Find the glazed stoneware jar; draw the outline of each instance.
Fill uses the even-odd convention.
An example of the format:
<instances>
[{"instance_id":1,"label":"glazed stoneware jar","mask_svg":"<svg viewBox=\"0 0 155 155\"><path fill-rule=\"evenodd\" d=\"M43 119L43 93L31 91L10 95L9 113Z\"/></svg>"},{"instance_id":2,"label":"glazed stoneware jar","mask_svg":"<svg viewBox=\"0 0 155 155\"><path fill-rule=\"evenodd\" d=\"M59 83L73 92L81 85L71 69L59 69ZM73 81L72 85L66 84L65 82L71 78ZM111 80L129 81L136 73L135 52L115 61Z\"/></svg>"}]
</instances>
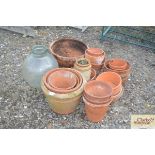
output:
<instances>
[{"instance_id":1,"label":"glazed stoneware jar","mask_svg":"<svg viewBox=\"0 0 155 155\"><path fill-rule=\"evenodd\" d=\"M48 71L43 77L41 87L47 99L48 103L50 107L55 113L62 114L69 114L75 111L77 106L80 102L80 98L81 98L83 92L83 88L86 82L80 73L80 72L77 71L73 69L67 68L59 68ZM57 88L58 84L54 85L57 87L53 87L53 84L52 84L55 78L58 79L58 77L62 72L66 72L65 74L67 75L75 74L76 78L77 77L76 83L77 84L71 87L70 83L64 85L63 83L61 84L59 84L59 89L58 86ZM63 77L63 74L61 80L62 80L67 77L64 75ZM70 77L68 75L69 80L71 81ZM57 77L56 75L55 73L57 73ZM74 78L73 75L72 78ZM49 79L53 78L52 79L52 80ZM59 75L58 74L59 72Z\"/></svg>"},{"instance_id":2,"label":"glazed stoneware jar","mask_svg":"<svg viewBox=\"0 0 155 155\"><path fill-rule=\"evenodd\" d=\"M79 58L81 59L77 59L74 65L74 69L78 70L86 80L87 81L89 81L91 76L91 65L89 60L85 58Z\"/></svg>"},{"instance_id":3,"label":"glazed stoneware jar","mask_svg":"<svg viewBox=\"0 0 155 155\"><path fill-rule=\"evenodd\" d=\"M23 64L23 70L22 68L23 76L23 77L29 84L31 86L38 89L41 89L41 79L44 73L51 69L59 67L58 66L58 64L55 58L50 54L49 53L47 48L41 45L35 45L32 49L31 53L28 55Z\"/></svg>"}]
</instances>

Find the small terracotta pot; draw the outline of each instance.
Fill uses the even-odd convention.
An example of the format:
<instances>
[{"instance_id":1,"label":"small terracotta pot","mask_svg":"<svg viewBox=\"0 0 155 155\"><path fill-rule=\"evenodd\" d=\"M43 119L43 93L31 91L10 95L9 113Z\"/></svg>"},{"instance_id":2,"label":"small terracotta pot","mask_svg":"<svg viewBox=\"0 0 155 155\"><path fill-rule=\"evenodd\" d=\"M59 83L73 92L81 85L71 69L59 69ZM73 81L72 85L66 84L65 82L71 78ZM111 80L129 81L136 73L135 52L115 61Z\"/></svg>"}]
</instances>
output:
<instances>
[{"instance_id":1,"label":"small terracotta pot","mask_svg":"<svg viewBox=\"0 0 155 155\"><path fill-rule=\"evenodd\" d=\"M96 48L90 48L86 49L85 53L85 57L90 60L91 64L99 64L97 65L103 64L103 62L105 58L105 53L102 49Z\"/></svg>"},{"instance_id":2,"label":"small terracotta pot","mask_svg":"<svg viewBox=\"0 0 155 155\"><path fill-rule=\"evenodd\" d=\"M94 102L95 101L99 103L104 103L102 102L106 101L111 98L112 94L112 87L108 83L100 81L92 80L93 81L89 81L85 86L84 89L84 93L85 95L89 100L90 101Z\"/></svg>"},{"instance_id":3,"label":"small terracotta pot","mask_svg":"<svg viewBox=\"0 0 155 155\"><path fill-rule=\"evenodd\" d=\"M48 90L44 84L43 80L41 83L41 87L43 91L45 96L46 96L48 103L51 109L55 112L59 114L69 114L75 111L77 106L80 102L80 99L82 95L83 89L83 87L85 83L82 84L80 88L74 91L69 93L63 94L56 93L49 90Z\"/></svg>"},{"instance_id":4,"label":"small terracotta pot","mask_svg":"<svg viewBox=\"0 0 155 155\"><path fill-rule=\"evenodd\" d=\"M110 71L118 73L121 77L122 79L122 84L124 84L127 80L131 72L131 67L129 63L127 61L127 65L126 69L122 70L118 70L112 69L109 67L109 61L111 60L107 60L104 64L104 71Z\"/></svg>"},{"instance_id":5,"label":"small terracotta pot","mask_svg":"<svg viewBox=\"0 0 155 155\"><path fill-rule=\"evenodd\" d=\"M105 53L102 49L96 48L88 48L85 52L85 57L90 60L93 70L94 68L98 73L100 71L104 63L105 59Z\"/></svg>"},{"instance_id":6,"label":"small terracotta pot","mask_svg":"<svg viewBox=\"0 0 155 155\"><path fill-rule=\"evenodd\" d=\"M120 99L120 98L123 94L124 90L123 86L122 88L118 94L114 96L112 96L112 103L113 103Z\"/></svg>"},{"instance_id":7,"label":"small terracotta pot","mask_svg":"<svg viewBox=\"0 0 155 155\"><path fill-rule=\"evenodd\" d=\"M91 72L91 65L89 60L85 58L79 58L81 59L77 59L74 65L74 69L78 70L87 81L90 80Z\"/></svg>"},{"instance_id":8,"label":"small terracotta pot","mask_svg":"<svg viewBox=\"0 0 155 155\"><path fill-rule=\"evenodd\" d=\"M68 90L74 88L78 81L77 80L77 76L75 74L68 70L58 70L49 75L48 80L47 78L49 85L50 83L50 86L56 89L62 89L60 90L66 89Z\"/></svg>"},{"instance_id":9,"label":"small terracotta pot","mask_svg":"<svg viewBox=\"0 0 155 155\"><path fill-rule=\"evenodd\" d=\"M91 69L91 73L90 80L95 80L96 78L96 69L95 71L92 67Z\"/></svg>"},{"instance_id":10,"label":"small terracotta pot","mask_svg":"<svg viewBox=\"0 0 155 155\"><path fill-rule=\"evenodd\" d=\"M96 80L106 82L108 82L111 86L113 90L113 96L114 96L119 93L122 88L122 81L121 76L117 73L109 71L108 72L104 72L99 75L96 79Z\"/></svg>"},{"instance_id":11,"label":"small terracotta pot","mask_svg":"<svg viewBox=\"0 0 155 155\"><path fill-rule=\"evenodd\" d=\"M108 110L109 106L111 102L111 100L109 103L97 105L96 104L92 104L92 103L88 101L83 97L83 100L85 104L85 109L86 115L89 121L94 122L101 122L105 116Z\"/></svg>"},{"instance_id":12,"label":"small terracotta pot","mask_svg":"<svg viewBox=\"0 0 155 155\"><path fill-rule=\"evenodd\" d=\"M51 91L56 93L60 93L64 94L65 93L69 93L74 91L78 89L79 89L84 81L82 75L76 70L68 68L58 68L48 71L45 75L44 73L43 80L43 81L46 87ZM50 83L49 79L48 81L49 76L53 74L53 73L57 71L61 71L62 70L69 71L75 74L77 78L77 82L76 86L71 89L61 89L53 88Z\"/></svg>"},{"instance_id":13,"label":"small terracotta pot","mask_svg":"<svg viewBox=\"0 0 155 155\"><path fill-rule=\"evenodd\" d=\"M110 60L109 62L109 66L111 69L122 70L126 69L127 65L127 62L125 60L121 59L115 59L117 58Z\"/></svg>"},{"instance_id":14,"label":"small terracotta pot","mask_svg":"<svg viewBox=\"0 0 155 155\"><path fill-rule=\"evenodd\" d=\"M81 41L69 38L62 38L64 39L60 39L55 41L51 44L50 44L49 48L50 52L54 55L58 62L60 68L61 67L73 67L76 60L76 59L84 57L85 51L88 47L82 42Z\"/></svg>"}]
</instances>

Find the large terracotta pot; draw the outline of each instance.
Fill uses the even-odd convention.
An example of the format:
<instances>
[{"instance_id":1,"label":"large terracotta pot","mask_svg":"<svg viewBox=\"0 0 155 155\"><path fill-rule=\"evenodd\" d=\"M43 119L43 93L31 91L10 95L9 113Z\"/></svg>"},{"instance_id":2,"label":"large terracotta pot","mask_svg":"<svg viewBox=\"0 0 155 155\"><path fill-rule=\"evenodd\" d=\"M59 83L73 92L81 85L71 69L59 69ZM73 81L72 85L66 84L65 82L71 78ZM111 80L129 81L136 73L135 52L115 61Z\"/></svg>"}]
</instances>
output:
<instances>
[{"instance_id":1,"label":"large terracotta pot","mask_svg":"<svg viewBox=\"0 0 155 155\"><path fill-rule=\"evenodd\" d=\"M121 76L117 73L109 71L108 72L104 72L99 75L97 75L99 76L95 79L99 81L107 82L112 86L113 94L113 96L117 95L120 91L122 88L122 81Z\"/></svg>"},{"instance_id":2,"label":"large terracotta pot","mask_svg":"<svg viewBox=\"0 0 155 155\"><path fill-rule=\"evenodd\" d=\"M54 55L58 62L60 68L61 67L73 67L76 60L76 59L84 57L85 51L87 49L87 45L86 45L82 42L81 41L69 38L62 38L64 39L60 39L50 44L49 48L51 53Z\"/></svg>"},{"instance_id":3,"label":"large terracotta pot","mask_svg":"<svg viewBox=\"0 0 155 155\"><path fill-rule=\"evenodd\" d=\"M98 48L88 48L85 52L85 57L90 60L93 70L94 68L98 73L100 71L104 63L105 59L105 53L102 49Z\"/></svg>"},{"instance_id":4,"label":"large terracotta pot","mask_svg":"<svg viewBox=\"0 0 155 155\"><path fill-rule=\"evenodd\" d=\"M85 104L85 109L86 115L89 121L94 122L101 122L105 116L108 110L109 106L112 101L109 102L105 104L95 104L88 101L83 97L83 100Z\"/></svg>"},{"instance_id":5,"label":"large terracotta pot","mask_svg":"<svg viewBox=\"0 0 155 155\"><path fill-rule=\"evenodd\" d=\"M47 99L49 105L51 109L55 112L59 114L67 114L71 113L75 111L77 106L80 102L80 99L82 95L84 84L84 82L79 89L69 93L65 94L61 94L55 93L51 91L46 88L43 81L42 80L41 87Z\"/></svg>"},{"instance_id":6,"label":"large terracotta pot","mask_svg":"<svg viewBox=\"0 0 155 155\"><path fill-rule=\"evenodd\" d=\"M91 73L91 65L89 60L85 58L79 58L81 59L77 59L74 65L74 69L78 70L87 81L91 80L90 79Z\"/></svg>"}]
</instances>

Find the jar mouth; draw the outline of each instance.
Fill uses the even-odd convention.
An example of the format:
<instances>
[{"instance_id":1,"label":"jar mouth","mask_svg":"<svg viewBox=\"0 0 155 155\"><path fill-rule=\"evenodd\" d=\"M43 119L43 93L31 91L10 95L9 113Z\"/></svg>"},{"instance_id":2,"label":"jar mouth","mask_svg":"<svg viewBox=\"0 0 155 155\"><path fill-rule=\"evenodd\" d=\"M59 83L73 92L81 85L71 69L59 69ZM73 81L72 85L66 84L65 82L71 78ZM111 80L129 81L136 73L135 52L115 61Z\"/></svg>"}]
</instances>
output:
<instances>
[{"instance_id":1,"label":"jar mouth","mask_svg":"<svg viewBox=\"0 0 155 155\"><path fill-rule=\"evenodd\" d=\"M32 52L32 53L38 56L40 56L46 53L47 52L47 48L45 46L41 45L35 45L34 47L33 45Z\"/></svg>"}]
</instances>

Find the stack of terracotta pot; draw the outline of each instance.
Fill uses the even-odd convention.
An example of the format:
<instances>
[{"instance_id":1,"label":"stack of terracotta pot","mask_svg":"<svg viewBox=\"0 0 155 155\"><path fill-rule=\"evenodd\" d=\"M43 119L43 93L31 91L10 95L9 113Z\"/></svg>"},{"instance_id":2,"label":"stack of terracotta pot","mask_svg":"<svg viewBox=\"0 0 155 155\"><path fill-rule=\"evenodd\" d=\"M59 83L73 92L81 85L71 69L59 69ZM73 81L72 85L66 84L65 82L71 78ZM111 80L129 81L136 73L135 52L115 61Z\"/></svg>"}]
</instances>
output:
<instances>
[{"instance_id":1,"label":"stack of terracotta pot","mask_svg":"<svg viewBox=\"0 0 155 155\"><path fill-rule=\"evenodd\" d=\"M49 105L54 112L61 114L68 114L73 112L74 110L75 112L76 107L80 102L80 98L81 98L85 81L82 76L79 72L73 69L67 68L56 68L58 69L54 69L47 72L43 77L41 85L43 91L48 101Z\"/></svg>"},{"instance_id":2,"label":"stack of terracotta pot","mask_svg":"<svg viewBox=\"0 0 155 155\"><path fill-rule=\"evenodd\" d=\"M104 65L105 72L106 71L112 71L117 73L121 76L122 80L122 82L124 85L126 81L127 81L131 71L131 67L129 63L125 60L121 59L110 59L112 60L107 60Z\"/></svg>"},{"instance_id":3,"label":"stack of terracotta pot","mask_svg":"<svg viewBox=\"0 0 155 155\"><path fill-rule=\"evenodd\" d=\"M108 71L110 72L104 72L99 75L98 76L96 79L96 80L105 82L109 83L112 88L112 95L113 103L119 99L122 95L123 93L122 80L119 74L115 73L116 72L112 72Z\"/></svg>"},{"instance_id":4,"label":"stack of terracotta pot","mask_svg":"<svg viewBox=\"0 0 155 155\"><path fill-rule=\"evenodd\" d=\"M112 101L112 87L108 83L100 81L92 80L93 81L89 81L84 87L83 100L85 104L85 108L86 114L89 120L93 122L98 122L102 121L102 120L106 114L107 111L109 106Z\"/></svg>"},{"instance_id":5,"label":"stack of terracotta pot","mask_svg":"<svg viewBox=\"0 0 155 155\"><path fill-rule=\"evenodd\" d=\"M88 48L85 52L85 59L86 57L89 61L90 59L90 62L92 66L92 68L96 70L97 73L99 73L101 69L104 64L105 60L105 53L102 49L98 48Z\"/></svg>"}]
</instances>

